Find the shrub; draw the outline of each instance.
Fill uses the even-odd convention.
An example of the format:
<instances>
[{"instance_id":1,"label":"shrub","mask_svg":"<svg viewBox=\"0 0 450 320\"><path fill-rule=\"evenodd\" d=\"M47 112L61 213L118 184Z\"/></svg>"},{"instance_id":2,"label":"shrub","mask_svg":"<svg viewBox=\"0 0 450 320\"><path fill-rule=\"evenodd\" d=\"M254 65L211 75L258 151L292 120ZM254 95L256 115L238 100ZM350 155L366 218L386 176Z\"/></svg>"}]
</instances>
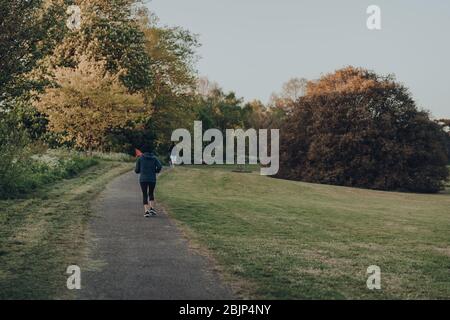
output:
<instances>
[{"instance_id":1,"label":"shrub","mask_svg":"<svg viewBox=\"0 0 450 320\"><path fill-rule=\"evenodd\" d=\"M26 175L28 168L26 164L30 157L30 152L28 146L28 137L25 131L20 129L15 120L10 115L2 114L0 116L0 198L4 198L12 194L18 193L22 183L22 178Z\"/></svg>"},{"instance_id":2,"label":"shrub","mask_svg":"<svg viewBox=\"0 0 450 320\"><path fill-rule=\"evenodd\" d=\"M135 158L125 153L104 152L99 152L95 151L92 154L93 158L105 161L110 161L129 162L134 162ZM134 148L133 151L134 153Z\"/></svg>"},{"instance_id":3,"label":"shrub","mask_svg":"<svg viewBox=\"0 0 450 320\"><path fill-rule=\"evenodd\" d=\"M444 181L448 178L447 159L445 144L445 134L441 127L430 119L426 112L418 110L407 89L394 81L393 76L381 77L370 71L349 67L325 76L316 82L309 82L306 95L297 101L292 115L288 117L281 131L280 177L312 182L387 190L403 190L421 192L437 192L444 187Z\"/></svg>"},{"instance_id":4,"label":"shrub","mask_svg":"<svg viewBox=\"0 0 450 320\"><path fill-rule=\"evenodd\" d=\"M33 191L62 179L68 179L74 177L84 170L98 163L98 159L95 158L82 156L76 153L63 152L60 154L61 158L55 157L55 152L52 151L42 155L27 156L26 161L20 161L20 167L17 160L11 161L17 165L17 169L11 170L8 175L10 178L6 180L1 180L0 185L0 198L17 198ZM3 182L7 181L7 185Z\"/></svg>"}]
</instances>

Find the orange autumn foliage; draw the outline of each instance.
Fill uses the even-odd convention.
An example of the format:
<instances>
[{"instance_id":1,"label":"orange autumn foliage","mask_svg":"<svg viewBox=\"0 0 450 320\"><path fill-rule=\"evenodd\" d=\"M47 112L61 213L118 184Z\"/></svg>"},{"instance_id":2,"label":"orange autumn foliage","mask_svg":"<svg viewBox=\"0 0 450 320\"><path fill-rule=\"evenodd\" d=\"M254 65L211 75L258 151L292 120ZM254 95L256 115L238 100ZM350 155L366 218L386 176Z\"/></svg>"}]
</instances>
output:
<instances>
[{"instance_id":1,"label":"orange autumn foliage","mask_svg":"<svg viewBox=\"0 0 450 320\"><path fill-rule=\"evenodd\" d=\"M288 116L281 129L280 166L279 176L285 178L320 183L385 190L402 190L422 192L436 192L444 188L444 181L448 178L447 157L445 142L445 133L440 125L431 120L428 113L418 109L408 90L402 85L394 81L394 76L380 76L370 71L358 68L348 67L326 75L316 81L308 83L306 94L295 103L292 114Z\"/></svg>"}]
</instances>

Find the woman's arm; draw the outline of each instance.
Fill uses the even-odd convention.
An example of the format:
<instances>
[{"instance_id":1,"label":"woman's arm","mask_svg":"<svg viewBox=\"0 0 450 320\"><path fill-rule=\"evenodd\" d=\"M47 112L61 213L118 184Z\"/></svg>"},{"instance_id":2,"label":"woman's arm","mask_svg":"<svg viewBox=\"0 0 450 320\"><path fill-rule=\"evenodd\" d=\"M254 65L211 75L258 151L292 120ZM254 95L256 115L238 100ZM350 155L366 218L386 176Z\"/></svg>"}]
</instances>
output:
<instances>
[{"instance_id":1,"label":"woman's arm","mask_svg":"<svg viewBox=\"0 0 450 320\"><path fill-rule=\"evenodd\" d=\"M158 160L160 159L155 158L156 162L155 160L155 169L156 173L159 173L161 171L162 167L162 165L160 161Z\"/></svg>"},{"instance_id":2,"label":"woman's arm","mask_svg":"<svg viewBox=\"0 0 450 320\"><path fill-rule=\"evenodd\" d=\"M140 157L139 157L136 162L135 171L136 174L139 174L140 172Z\"/></svg>"}]
</instances>

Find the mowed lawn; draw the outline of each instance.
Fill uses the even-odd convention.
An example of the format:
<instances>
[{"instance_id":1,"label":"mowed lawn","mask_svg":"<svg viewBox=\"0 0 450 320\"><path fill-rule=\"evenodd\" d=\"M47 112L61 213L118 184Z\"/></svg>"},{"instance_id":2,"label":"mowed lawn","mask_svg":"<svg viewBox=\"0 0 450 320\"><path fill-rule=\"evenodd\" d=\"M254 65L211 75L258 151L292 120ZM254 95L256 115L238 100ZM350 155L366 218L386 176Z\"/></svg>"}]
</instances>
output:
<instances>
[{"instance_id":1,"label":"mowed lawn","mask_svg":"<svg viewBox=\"0 0 450 320\"><path fill-rule=\"evenodd\" d=\"M259 171L249 174L232 172L228 167L179 167L162 176L157 191L158 197L171 214L184 228L195 244L207 249L216 261L225 278L236 287L241 297L283 299L450 299L450 195L448 191L437 195L384 192L314 184L282 180L260 176ZM366 285L367 269L371 264L381 267L381 290L370 291Z\"/></svg>"}]
</instances>

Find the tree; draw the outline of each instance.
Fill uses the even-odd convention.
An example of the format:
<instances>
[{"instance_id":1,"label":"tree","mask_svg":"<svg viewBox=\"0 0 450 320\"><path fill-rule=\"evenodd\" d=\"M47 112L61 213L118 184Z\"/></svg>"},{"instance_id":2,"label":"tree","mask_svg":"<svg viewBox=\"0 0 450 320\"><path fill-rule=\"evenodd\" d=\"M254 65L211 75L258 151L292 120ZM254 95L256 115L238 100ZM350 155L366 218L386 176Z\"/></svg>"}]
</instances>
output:
<instances>
[{"instance_id":1,"label":"tree","mask_svg":"<svg viewBox=\"0 0 450 320\"><path fill-rule=\"evenodd\" d=\"M104 0L77 0L73 1L57 0L45 0L44 8L58 7L64 15L56 20L60 37L58 41L53 41L56 45L51 53L43 56L30 74L32 79L45 79L45 85L51 87L52 82L57 82L52 76L51 71L58 69L71 68L75 70L84 57L93 62L97 61L103 64L106 72L112 76L117 76L120 81L130 93L135 93L144 97L146 106L145 110L151 110L151 102L148 95L144 94L152 84L152 72L150 64L150 58L146 51L146 41L144 32L140 28L139 17L134 13L141 1L129 0L108 1ZM22 120L33 137L43 139L52 146L56 146L55 142L70 144L71 139L66 139L61 136L62 132L58 130L41 131L49 121L41 110L36 110L34 106L22 104L17 111L21 116ZM69 3L77 5L81 8L81 23L79 29L69 30L66 25L68 17L66 12ZM133 132L141 124L128 119L126 127ZM105 138L107 140L116 132L123 130L112 126L108 131ZM101 141L101 148L111 147L113 141L117 142L117 138L110 141ZM141 117L140 122L147 120L152 112L149 112ZM116 147L116 151L124 151ZM36 94L40 91L31 91Z\"/></svg>"},{"instance_id":2,"label":"tree","mask_svg":"<svg viewBox=\"0 0 450 320\"><path fill-rule=\"evenodd\" d=\"M146 52L150 59L150 69L153 76L152 84L146 89L145 93L148 101L151 101L152 115L143 123L142 134L135 144L142 144L142 140L152 140L155 148L160 154L167 154L171 143L171 133L178 128L190 128L195 120L195 112L194 108L196 103L195 88L197 80L197 73L195 69L196 51L199 45L197 36L184 29L177 27L168 28L159 26L157 17L144 8L141 8L138 14L141 29L145 36L145 44Z\"/></svg>"},{"instance_id":3,"label":"tree","mask_svg":"<svg viewBox=\"0 0 450 320\"><path fill-rule=\"evenodd\" d=\"M282 110L287 113L292 113L296 101L305 94L307 82L306 78L292 78L287 82L283 84L282 90L280 94L274 93L272 94L270 104L273 107L278 108Z\"/></svg>"},{"instance_id":4,"label":"tree","mask_svg":"<svg viewBox=\"0 0 450 320\"><path fill-rule=\"evenodd\" d=\"M442 119L437 121L439 125L440 125L444 128L443 129L447 134L446 138L447 144L448 157L450 161L450 119Z\"/></svg>"},{"instance_id":5,"label":"tree","mask_svg":"<svg viewBox=\"0 0 450 320\"><path fill-rule=\"evenodd\" d=\"M39 60L49 53L58 41L60 41L64 34L63 19L64 10L58 6L53 4L44 6L44 2L37 0L26 1L20 0L0 0L1 23L0 24L0 109L5 108L6 103L11 100L22 95L32 89L37 89L43 85L36 79L27 78L27 74L33 70Z\"/></svg>"},{"instance_id":6,"label":"tree","mask_svg":"<svg viewBox=\"0 0 450 320\"><path fill-rule=\"evenodd\" d=\"M41 90L46 82L41 78L32 76L33 69L44 56L50 53L55 45L64 36L64 29L61 17L65 14L61 7L46 1L32 0L28 1L18 0L0 0L1 21L0 26L0 198L7 197L18 194L28 186L25 178L29 175L32 151L32 146L29 133L25 128L23 121L29 101L29 91L34 90Z\"/></svg>"},{"instance_id":7,"label":"tree","mask_svg":"<svg viewBox=\"0 0 450 320\"><path fill-rule=\"evenodd\" d=\"M46 63L52 66L70 67L75 68L80 61L80 57L85 56L92 60L105 61L105 67L108 72L114 74L121 70L120 81L132 92L142 91L148 88L152 82L151 63L150 58L146 51L146 43L145 36L140 27L139 19L134 13L133 7L137 6L140 1L132 0L117 0L113 1L103 0L77 0L73 2L81 8L81 21L80 28L69 32L55 49L53 54Z\"/></svg>"},{"instance_id":8,"label":"tree","mask_svg":"<svg viewBox=\"0 0 450 320\"><path fill-rule=\"evenodd\" d=\"M445 134L440 126L431 120L426 112L419 110L407 89L394 81L394 76L382 77L370 71L352 67L348 67L325 76L317 81L308 83L306 94L297 101L292 115L288 116L285 124L281 129L280 177L322 183L387 190L403 190L423 192L436 192L443 188L443 182L448 178L447 157L445 146Z\"/></svg>"},{"instance_id":9,"label":"tree","mask_svg":"<svg viewBox=\"0 0 450 320\"><path fill-rule=\"evenodd\" d=\"M242 111L242 115L245 128L249 128L260 129L267 128L267 118L268 110L266 106L262 102L258 100L254 100L249 102L245 104Z\"/></svg>"},{"instance_id":10,"label":"tree","mask_svg":"<svg viewBox=\"0 0 450 320\"><path fill-rule=\"evenodd\" d=\"M284 117L285 117L285 113L281 109L268 106L265 106L262 102L258 100L254 100L245 104L242 111L242 117L243 123L245 128L264 129L279 129Z\"/></svg>"},{"instance_id":11,"label":"tree","mask_svg":"<svg viewBox=\"0 0 450 320\"><path fill-rule=\"evenodd\" d=\"M112 74L107 71L106 62L94 61L86 57L81 57L80 62L76 68L64 67L57 67L54 71L54 80L57 86L47 88L36 103L36 108L48 116L50 130L60 134L63 141L73 142L78 148L90 151L104 147L107 132L111 129L124 126L130 121L138 119L141 115L147 113L142 95L130 92L120 81L120 73Z\"/></svg>"},{"instance_id":12,"label":"tree","mask_svg":"<svg viewBox=\"0 0 450 320\"><path fill-rule=\"evenodd\" d=\"M197 61L196 50L199 46L197 36L188 31L179 27L163 28L157 25L157 20L154 16L147 12L147 16L154 17L142 26L145 37L146 51L151 60L150 68L154 77L150 90L154 98L162 93L169 91L174 95L181 95L194 92L197 80L197 76L195 68L195 62Z\"/></svg>"},{"instance_id":13,"label":"tree","mask_svg":"<svg viewBox=\"0 0 450 320\"><path fill-rule=\"evenodd\" d=\"M216 90L220 89L219 84L216 82L211 80L204 76L200 77L197 81L196 92L199 96L206 98L212 95Z\"/></svg>"},{"instance_id":14,"label":"tree","mask_svg":"<svg viewBox=\"0 0 450 320\"><path fill-rule=\"evenodd\" d=\"M244 128L244 119L243 115L244 111L243 106L243 100L237 97L234 92L224 93L221 88L212 91L208 97L200 97L198 101L197 112L197 118L203 122L203 129L206 130L213 128L220 129L224 134L227 129Z\"/></svg>"}]
</instances>

